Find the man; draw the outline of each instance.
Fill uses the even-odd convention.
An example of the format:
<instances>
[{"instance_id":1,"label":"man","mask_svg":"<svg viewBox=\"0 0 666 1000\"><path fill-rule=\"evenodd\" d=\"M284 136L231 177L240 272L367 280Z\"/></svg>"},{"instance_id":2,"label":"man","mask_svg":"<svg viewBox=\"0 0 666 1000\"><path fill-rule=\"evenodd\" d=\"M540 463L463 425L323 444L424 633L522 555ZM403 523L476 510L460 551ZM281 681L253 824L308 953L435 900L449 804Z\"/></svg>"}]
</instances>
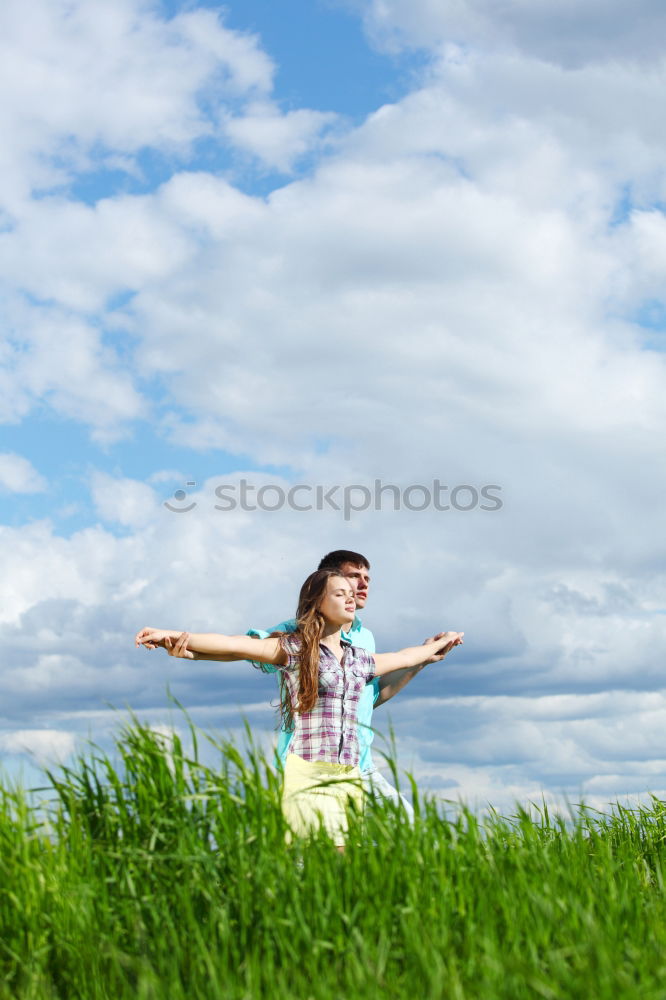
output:
<instances>
[{"instance_id":1,"label":"man","mask_svg":"<svg viewBox=\"0 0 666 1000\"><path fill-rule=\"evenodd\" d=\"M374 679L365 686L358 705L358 736L360 751L360 760L359 764L367 791L402 803L410 819L414 819L411 805L386 779L378 770L372 758L371 747L374 736L372 725L372 713L374 708L384 704L398 693L430 660L426 660L423 664ZM367 559L359 553L347 550L335 550L321 558L318 569L338 569L349 581L354 592L357 610L364 608L367 600L370 581L370 565ZM373 633L362 624L357 614L350 629L342 633L343 637L353 645L374 653L376 649ZM247 634L259 638L265 638L272 632L281 631L290 632L296 629L296 619L290 619L279 624L268 631L250 629ZM292 736L291 732L281 729L278 737L277 754L281 761L285 762ZM276 668L258 662L254 665L269 672L275 672ZM425 641L430 642L441 637L443 632Z\"/></svg>"}]
</instances>

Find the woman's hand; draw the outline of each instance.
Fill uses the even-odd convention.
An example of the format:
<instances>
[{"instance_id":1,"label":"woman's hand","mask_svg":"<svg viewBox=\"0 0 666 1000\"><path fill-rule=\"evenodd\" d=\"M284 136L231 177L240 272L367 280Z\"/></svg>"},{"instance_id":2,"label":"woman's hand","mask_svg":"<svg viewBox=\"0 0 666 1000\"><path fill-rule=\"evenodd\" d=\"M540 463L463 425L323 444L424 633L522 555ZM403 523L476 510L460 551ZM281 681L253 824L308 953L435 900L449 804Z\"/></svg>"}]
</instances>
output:
<instances>
[{"instance_id":1,"label":"woman's hand","mask_svg":"<svg viewBox=\"0 0 666 1000\"><path fill-rule=\"evenodd\" d=\"M417 667L426 663L441 661L454 646L462 644L464 633L449 631L438 635L428 644L420 646L406 648L394 653L382 654L373 654L376 676L382 676L394 671Z\"/></svg>"},{"instance_id":2,"label":"woman's hand","mask_svg":"<svg viewBox=\"0 0 666 1000\"><path fill-rule=\"evenodd\" d=\"M465 633L445 632L441 632L424 640L423 645L427 645L442 640L442 645L447 644L446 653L455 645L462 644L462 637ZM442 655L436 653L423 661L423 666L435 662L442 658L445 654L442 650ZM452 637L453 641L451 642Z\"/></svg>"},{"instance_id":3,"label":"woman's hand","mask_svg":"<svg viewBox=\"0 0 666 1000\"><path fill-rule=\"evenodd\" d=\"M228 662L247 659L253 661L259 661L281 667L287 665L288 659L286 652L282 648L278 638L256 639L246 635L232 636L210 633L203 634L183 632L179 630L163 630L146 627L137 633L134 641L137 646L143 645L148 649L162 647L172 656L191 659L218 660Z\"/></svg>"},{"instance_id":4,"label":"woman's hand","mask_svg":"<svg viewBox=\"0 0 666 1000\"><path fill-rule=\"evenodd\" d=\"M190 637L190 633L184 632L175 638L169 636L164 640L165 647L169 655L182 658L198 659L200 657L195 652L187 648L187 642Z\"/></svg>"},{"instance_id":5,"label":"woman's hand","mask_svg":"<svg viewBox=\"0 0 666 1000\"><path fill-rule=\"evenodd\" d=\"M426 642L439 642L441 639L441 646L436 653L427 659L424 663L431 663L439 661L455 646L463 644L464 632L459 632L449 631L444 633L440 633Z\"/></svg>"},{"instance_id":6,"label":"woman's hand","mask_svg":"<svg viewBox=\"0 0 666 1000\"><path fill-rule=\"evenodd\" d=\"M164 630L147 627L139 631L135 637L135 646L143 645L148 649L153 649L159 647L166 648L165 641L167 637L173 638L178 637L180 633L169 630Z\"/></svg>"}]
</instances>

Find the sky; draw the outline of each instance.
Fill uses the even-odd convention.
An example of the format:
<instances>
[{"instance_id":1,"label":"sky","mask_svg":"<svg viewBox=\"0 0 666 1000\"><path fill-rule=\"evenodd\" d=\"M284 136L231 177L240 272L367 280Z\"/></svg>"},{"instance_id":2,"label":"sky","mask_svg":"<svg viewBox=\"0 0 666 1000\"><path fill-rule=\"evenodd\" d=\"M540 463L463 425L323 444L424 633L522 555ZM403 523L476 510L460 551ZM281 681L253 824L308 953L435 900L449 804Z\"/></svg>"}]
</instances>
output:
<instances>
[{"instance_id":1,"label":"sky","mask_svg":"<svg viewBox=\"0 0 666 1000\"><path fill-rule=\"evenodd\" d=\"M153 726L184 728L170 695L205 729L241 739L244 718L269 753L275 724L273 681L244 664L187 663L132 647L142 625L231 633L272 624L294 613L299 586L324 553L339 547L363 552L371 562L372 590L363 616L382 652L413 644L442 629L465 630L465 646L426 670L375 716L380 751L395 743L399 764L431 795L504 810L528 801L607 803L666 793L664 460L666 289L665 8L654 0L537 0L299 0L216 3L133 0L6 0L0 12L0 116L5 140L0 151L0 518L4 639L0 670L0 758L5 774L30 782L44 763L72 761L90 739L108 747L128 708Z\"/></svg>"}]
</instances>

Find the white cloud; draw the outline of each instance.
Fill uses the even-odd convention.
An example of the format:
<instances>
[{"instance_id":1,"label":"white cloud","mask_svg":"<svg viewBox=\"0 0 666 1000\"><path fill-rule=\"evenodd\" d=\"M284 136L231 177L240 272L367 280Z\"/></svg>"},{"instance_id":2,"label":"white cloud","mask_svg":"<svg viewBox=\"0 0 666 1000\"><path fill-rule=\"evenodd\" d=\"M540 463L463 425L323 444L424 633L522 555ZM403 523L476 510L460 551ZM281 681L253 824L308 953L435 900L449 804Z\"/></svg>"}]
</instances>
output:
<instances>
[{"instance_id":1,"label":"white cloud","mask_svg":"<svg viewBox=\"0 0 666 1000\"><path fill-rule=\"evenodd\" d=\"M226 29L213 11L201 9L182 13L168 21L158 16L152 4L138 0L97 0L93 3L37 0L28 7L19 0L10 0L1 9L0 92L4 91L2 130L13 142L4 144L0 164L3 196L10 211L18 209L32 187L47 187L68 181L74 171L89 167L93 158L108 148L116 165L119 155L133 155L146 146L185 153L194 139L213 133L213 124L198 100L203 95L215 104L219 99L269 91L274 68L256 38Z\"/></svg>"},{"instance_id":2,"label":"white cloud","mask_svg":"<svg viewBox=\"0 0 666 1000\"><path fill-rule=\"evenodd\" d=\"M429 49L441 42L465 42L488 47L511 46L544 59L570 67L597 61L615 61L634 60L641 63L660 61L664 53L660 43L666 24L666 15L659 0L638 0L630 6L619 0L588 0L583 4L573 0L511 0L498 4L492 0L460 0L444 4L436 0L356 0L355 6L363 13L369 33L381 45L396 48L406 45L416 45Z\"/></svg>"},{"instance_id":3,"label":"white cloud","mask_svg":"<svg viewBox=\"0 0 666 1000\"><path fill-rule=\"evenodd\" d=\"M516 801L531 800L538 804L544 796L549 803L585 802L594 807L606 808L611 801L627 794L663 793L666 783L666 767L661 736L666 718L666 694L661 690L648 693L612 691L590 695L545 696L536 698L476 697L408 701L391 713L403 754L402 765L412 770L419 783L443 796L482 808L489 804L509 812Z\"/></svg>"},{"instance_id":4,"label":"white cloud","mask_svg":"<svg viewBox=\"0 0 666 1000\"><path fill-rule=\"evenodd\" d=\"M1 453L0 458L0 488L15 493L33 493L43 491L48 487L45 480L25 457L11 453Z\"/></svg>"},{"instance_id":5,"label":"white cloud","mask_svg":"<svg viewBox=\"0 0 666 1000\"><path fill-rule=\"evenodd\" d=\"M137 528L156 518L157 498L151 487L144 483L129 479L119 479L97 471L92 478L92 497L98 512L104 521Z\"/></svg>"},{"instance_id":6,"label":"white cloud","mask_svg":"<svg viewBox=\"0 0 666 1000\"><path fill-rule=\"evenodd\" d=\"M73 734L66 731L50 729L26 729L0 733L0 752L12 754L28 754L36 759L38 763L43 764L64 763L73 752L75 747L75 740Z\"/></svg>"},{"instance_id":7,"label":"white cloud","mask_svg":"<svg viewBox=\"0 0 666 1000\"><path fill-rule=\"evenodd\" d=\"M286 173L290 171L295 160L310 151L324 128L336 121L338 115L301 108L284 113L272 102L262 101L251 103L245 108L242 116L225 118L224 130L235 146L258 157L266 166L275 168Z\"/></svg>"},{"instance_id":8,"label":"white cloud","mask_svg":"<svg viewBox=\"0 0 666 1000\"><path fill-rule=\"evenodd\" d=\"M216 11L202 8L184 11L167 20L147 0L37 1L28 8L17 0L8 0L0 15L0 92L3 96L1 122L3 134L13 136L0 153L1 208L9 228L22 220L31 193L65 188L80 175L97 170L119 170L136 179L143 176L139 155L148 148L186 162L193 154L193 144L203 137L257 156L263 162L287 171L294 160L316 144L320 131L336 118L334 114L299 108L283 113L271 99L275 66L255 35L227 29Z\"/></svg>"},{"instance_id":9,"label":"white cloud","mask_svg":"<svg viewBox=\"0 0 666 1000\"><path fill-rule=\"evenodd\" d=\"M103 199L94 207L59 199L45 199L31 204L14 231L0 234L0 267L7 281L41 300L54 300L66 308L84 312L93 312L104 307L107 297L117 292L147 285L157 278L165 278L179 269L191 252L187 232L173 225L168 217L155 210L153 199L123 197L116 199ZM53 254L56 247L62 248L59 255Z\"/></svg>"},{"instance_id":10,"label":"white cloud","mask_svg":"<svg viewBox=\"0 0 666 1000\"><path fill-rule=\"evenodd\" d=\"M330 434L332 413L353 357L354 378L362 386L335 415L335 436L356 437L351 449L371 445L377 471L389 466L397 448L404 463L422 455L404 447L414 430L390 402L397 390L405 406L418 408L424 450L437 440L449 455L459 455L457 420L470 432L481 425L532 440L540 432L577 435L556 459L579 466L582 430L590 434L657 428L663 419L663 359L635 350L635 332L604 319L605 304L618 293L615 277L627 256L627 243L601 232L589 217L522 204L519 194L494 193L452 175L448 167L425 162L350 165L342 159L326 168L316 180L293 185L273 196L267 209L249 204L243 228L235 226L172 280L140 291L132 306L134 332L141 335L139 369L174 372L170 385L174 401L199 417L189 437L241 450L245 444L266 461L288 461L305 440ZM289 355L289 393L273 375ZM363 411L379 406L382 419L363 420ZM313 380L312 371L321 361L327 377ZM514 458L500 459L505 479ZM364 438L354 435L361 419ZM272 432L279 420L279 440Z\"/></svg>"},{"instance_id":11,"label":"white cloud","mask_svg":"<svg viewBox=\"0 0 666 1000\"><path fill-rule=\"evenodd\" d=\"M90 314L103 309L109 299L119 293L149 288L156 283L173 280L200 259L201 251L220 238L231 239L261 210L253 199L243 195L227 182L204 173L179 173L152 195L103 198L92 207L62 198L43 198L28 205L13 230L0 234L0 269L11 287L42 301L52 300L67 309ZM109 325L124 323L122 317L113 312L108 318Z\"/></svg>"},{"instance_id":12,"label":"white cloud","mask_svg":"<svg viewBox=\"0 0 666 1000\"><path fill-rule=\"evenodd\" d=\"M628 252L626 252L627 265L630 270L630 279L634 288L636 300L653 298L658 300L663 296L664 280L666 276L666 218L661 211L654 209L649 211L636 211L631 215Z\"/></svg>"},{"instance_id":13,"label":"white cloud","mask_svg":"<svg viewBox=\"0 0 666 1000\"><path fill-rule=\"evenodd\" d=\"M494 49L488 52L464 45L449 45L435 54L423 84L400 102L379 109L355 138L363 140L362 151L384 162L409 150L440 159L485 190L518 197L525 206L563 208L596 225L606 224L613 215L614 203L629 194L633 201L650 200L664 191L663 137L657 125L661 117L661 88L664 76L663 64L647 69L630 65L593 65L573 72L531 57Z\"/></svg>"},{"instance_id":14,"label":"white cloud","mask_svg":"<svg viewBox=\"0 0 666 1000\"><path fill-rule=\"evenodd\" d=\"M0 388L7 388L0 414L3 422L12 422L25 416L38 401L49 406L60 415L78 420L89 426L94 440L108 442L122 436L123 424L146 414L146 404L134 387L134 374L120 365L118 357L112 346L105 344L100 324L75 312L48 304L36 304L18 296L7 298L3 312L6 325L11 331L5 345L5 366L0 378Z\"/></svg>"}]
</instances>

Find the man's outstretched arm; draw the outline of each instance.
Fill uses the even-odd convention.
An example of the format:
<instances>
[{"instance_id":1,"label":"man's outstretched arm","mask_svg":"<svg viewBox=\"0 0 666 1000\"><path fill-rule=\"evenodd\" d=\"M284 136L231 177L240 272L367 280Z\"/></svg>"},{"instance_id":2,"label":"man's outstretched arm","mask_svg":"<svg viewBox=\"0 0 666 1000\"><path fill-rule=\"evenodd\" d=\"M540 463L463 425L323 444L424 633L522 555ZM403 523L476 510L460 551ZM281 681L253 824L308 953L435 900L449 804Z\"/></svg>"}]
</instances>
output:
<instances>
[{"instance_id":1,"label":"man's outstretched arm","mask_svg":"<svg viewBox=\"0 0 666 1000\"><path fill-rule=\"evenodd\" d=\"M430 662L434 662L433 657L416 666L395 671L377 678L377 682L379 686L379 693L374 704L375 709L387 702L397 694ZM443 637L445 633L440 633L425 640L423 646Z\"/></svg>"}]
</instances>

